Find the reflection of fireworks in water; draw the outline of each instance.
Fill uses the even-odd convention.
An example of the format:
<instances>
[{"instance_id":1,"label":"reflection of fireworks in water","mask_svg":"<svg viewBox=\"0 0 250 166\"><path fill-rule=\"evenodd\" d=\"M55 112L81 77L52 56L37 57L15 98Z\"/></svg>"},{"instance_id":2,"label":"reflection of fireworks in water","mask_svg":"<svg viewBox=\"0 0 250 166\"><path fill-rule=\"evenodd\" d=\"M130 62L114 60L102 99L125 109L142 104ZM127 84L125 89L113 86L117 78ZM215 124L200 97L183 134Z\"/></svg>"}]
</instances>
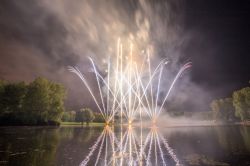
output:
<instances>
[{"instance_id":1,"label":"reflection of fireworks in water","mask_svg":"<svg viewBox=\"0 0 250 166\"><path fill-rule=\"evenodd\" d=\"M135 56L133 53L133 46L131 43L129 56L123 56L123 47L119 39L117 45L117 57L111 61L111 58L108 58L107 67L107 74L106 79L99 73L95 64L93 60L89 58L90 62L91 62L98 86L98 90L99 94L95 95L86 79L77 67L69 67L69 70L74 73L77 74L87 88L99 110L107 123L109 123L113 120L116 113L120 112L121 120L122 124L122 116L126 116L125 117L129 124L134 120L137 110L142 110L155 122L159 116L163 109L165 103L178 78L179 78L183 71L191 66L191 62L187 63L182 67L174 78L161 102L159 101L161 90L162 75L164 68L164 66L168 64L168 60L164 59L160 62L154 70L152 70L152 64L149 50L147 53L142 59L143 59L141 63L135 61ZM101 100L99 104L96 96L100 96ZM156 83L157 87L153 88Z\"/></svg>"},{"instance_id":2,"label":"reflection of fireworks in water","mask_svg":"<svg viewBox=\"0 0 250 166\"><path fill-rule=\"evenodd\" d=\"M150 139L149 149L148 152L147 164L148 166L150 162L151 164L150 158L153 157L154 157L155 163L150 165L167 165L165 160L164 153L163 151L165 150L170 157L174 160L176 166L180 166L180 162L176 155L175 155L174 151L169 145L165 139L158 131L156 127L152 127L150 133L149 132L150 136L151 134ZM154 150L154 156L150 156L151 152L153 152ZM159 164L160 157L162 161ZM158 157L158 152L161 155L159 156ZM162 148L162 144L164 145ZM152 150L153 147L154 149ZM153 146L154 144L154 147Z\"/></svg>"},{"instance_id":3,"label":"reflection of fireworks in water","mask_svg":"<svg viewBox=\"0 0 250 166\"><path fill-rule=\"evenodd\" d=\"M80 166L88 165L88 161L94 161L95 163L94 165L139 165L168 165L170 162L177 166L181 166L180 162L175 154L173 149L169 145L162 135L158 131L156 127L152 127L149 132L145 138L142 137L142 135L138 137L135 131L131 126L127 128L122 138L118 139L117 138L114 133L113 128L106 126L103 131L94 144L90 149L89 153L81 163Z\"/></svg>"},{"instance_id":4,"label":"reflection of fireworks in water","mask_svg":"<svg viewBox=\"0 0 250 166\"><path fill-rule=\"evenodd\" d=\"M112 131L109 126L105 126L105 127L101 134L98 138L94 144L90 149L89 153L81 163L80 165L83 166L87 165L91 157L98 148L98 153L95 164L96 166L100 160L100 156L104 145L104 140L105 142L105 165L107 165L107 157L108 145L108 140L112 141L110 142L109 142L111 146L113 152L114 150L114 146L113 142L116 142L117 144L117 140L114 137L114 133Z\"/></svg>"}]
</instances>

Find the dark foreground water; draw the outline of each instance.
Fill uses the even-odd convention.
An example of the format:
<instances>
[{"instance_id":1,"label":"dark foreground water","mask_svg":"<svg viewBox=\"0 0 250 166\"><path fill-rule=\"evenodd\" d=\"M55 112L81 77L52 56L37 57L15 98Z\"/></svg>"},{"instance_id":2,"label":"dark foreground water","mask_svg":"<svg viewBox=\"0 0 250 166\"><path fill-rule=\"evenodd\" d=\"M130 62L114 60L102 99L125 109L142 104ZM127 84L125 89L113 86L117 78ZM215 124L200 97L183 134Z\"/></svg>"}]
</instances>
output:
<instances>
[{"instance_id":1,"label":"dark foreground water","mask_svg":"<svg viewBox=\"0 0 250 166\"><path fill-rule=\"evenodd\" d=\"M58 128L44 127L0 127L0 165L21 165L25 166L34 165L44 166L57 165L65 166L90 165L130 165L178 165L203 165L219 165L224 166L228 165L237 166L250 166L250 127L238 127L175 127L169 128L123 128L122 131L118 128L114 129L110 128L96 127L62 127Z\"/></svg>"}]
</instances>

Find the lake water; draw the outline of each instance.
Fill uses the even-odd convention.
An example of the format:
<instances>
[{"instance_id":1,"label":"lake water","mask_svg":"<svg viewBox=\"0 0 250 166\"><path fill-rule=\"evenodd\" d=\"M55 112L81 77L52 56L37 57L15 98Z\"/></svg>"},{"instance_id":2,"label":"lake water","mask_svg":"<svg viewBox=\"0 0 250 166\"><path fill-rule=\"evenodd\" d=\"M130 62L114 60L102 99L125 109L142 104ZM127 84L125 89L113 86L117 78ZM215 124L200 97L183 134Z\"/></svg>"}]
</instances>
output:
<instances>
[{"instance_id":1,"label":"lake water","mask_svg":"<svg viewBox=\"0 0 250 166\"><path fill-rule=\"evenodd\" d=\"M188 166L197 165L219 165L224 166L228 165L237 166L250 166L250 127L244 127L234 126L232 127L182 127L160 128L141 128L137 127L131 128L124 127L122 130L118 127L114 129L107 127L106 128L100 127L0 127L0 165L17 165L26 166L33 165L46 166L55 165L64 166L93 165L95 164L100 165L148 165L184 165Z\"/></svg>"}]
</instances>

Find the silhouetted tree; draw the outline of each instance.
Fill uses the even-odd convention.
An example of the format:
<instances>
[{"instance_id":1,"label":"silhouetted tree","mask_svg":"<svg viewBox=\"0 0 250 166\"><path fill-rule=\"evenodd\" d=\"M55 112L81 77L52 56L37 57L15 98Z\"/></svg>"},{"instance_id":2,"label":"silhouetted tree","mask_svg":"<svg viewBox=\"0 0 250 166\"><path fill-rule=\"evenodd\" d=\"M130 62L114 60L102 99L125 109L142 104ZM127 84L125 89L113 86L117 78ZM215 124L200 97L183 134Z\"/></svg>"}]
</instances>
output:
<instances>
[{"instance_id":1,"label":"silhouetted tree","mask_svg":"<svg viewBox=\"0 0 250 166\"><path fill-rule=\"evenodd\" d=\"M83 125L83 122L86 122L87 125L89 125L89 123L93 121L94 117L93 111L92 110L88 108L83 108L85 109L82 109L76 113L76 120L77 122L81 122Z\"/></svg>"},{"instance_id":2,"label":"silhouetted tree","mask_svg":"<svg viewBox=\"0 0 250 166\"><path fill-rule=\"evenodd\" d=\"M105 120L102 115L101 113L94 113L94 117L93 122L99 122L104 123L105 121Z\"/></svg>"},{"instance_id":3,"label":"silhouetted tree","mask_svg":"<svg viewBox=\"0 0 250 166\"><path fill-rule=\"evenodd\" d=\"M0 124L30 124L34 125L39 124L47 124L56 122L56 123L60 121L62 114L64 110L64 105L65 91L63 86L59 84L50 81L44 78L38 78L34 80L34 81L27 85L23 82L19 83L9 83L4 81L0 81Z\"/></svg>"},{"instance_id":4,"label":"silhouetted tree","mask_svg":"<svg viewBox=\"0 0 250 166\"><path fill-rule=\"evenodd\" d=\"M75 111L65 111L64 113L63 111L62 120L62 121L67 122L71 122L75 121L76 113Z\"/></svg>"},{"instance_id":5,"label":"silhouetted tree","mask_svg":"<svg viewBox=\"0 0 250 166\"><path fill-rule=\"evenodd\" d=\"M240 90L234 92L233 95L233 104L235 108L236 112L235 111L235 115L241 119L243 121L248 120L246 119L250 119L250 87L245 87L247 88L244 88Z\"/></svg>"},{"instance_id":6,"label":"silhouetted tree","mask_svg":"<svg viewBox=\"0 0 250 166\"><path fill-rule=\"evenodd\" d=\"M213 100L211 104L210 105L211 108L213 112L213 118L216 120L231 121L235 119L234 113L235 111L232 100L232 98L224 98L226 99Z\"/></svg>"}]
</instances>

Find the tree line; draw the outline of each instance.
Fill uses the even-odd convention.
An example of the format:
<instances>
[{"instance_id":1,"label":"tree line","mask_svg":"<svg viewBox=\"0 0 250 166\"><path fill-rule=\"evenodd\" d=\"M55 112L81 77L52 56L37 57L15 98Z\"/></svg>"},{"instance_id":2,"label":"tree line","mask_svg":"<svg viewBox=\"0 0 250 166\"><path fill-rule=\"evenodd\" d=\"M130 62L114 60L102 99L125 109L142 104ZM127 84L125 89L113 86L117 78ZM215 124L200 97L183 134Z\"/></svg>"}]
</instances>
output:
<instances>
[{"instance_id":1,"label":"tree line","mask_svg":"<svg viewBox=\"0 0 250 166\"><path fill-rule=\"evenodd\" d=\"M0 81L0 124L3 125L58 125L61 119L61 117L65 109L64 106L64 101L66 94L65 89L62 85L48 80L44 78L39 77L32 82L28 84L24 82L15 83L11 83L6 81Z\"/></svg>"},{"instance_id":2,"label":"tree line","mask_svg":"<svg viewBox=\"0 0 250 166\"><path fill-rule=\"evenodd\" d=\"M90 122L93 122L104 123L105 121L101 113L94 112L89 108L83 108L78 111L66 111L63 113L62 120L64 122L81 122L81 124L86 123L88 126Z\"/></svg>"},{"instance_id":3,"label":"tree line","mask_svg":"<svg viewBox=\"0 0 250 166\"><path fill-rule=\"evenodd\" d=\"M214 100L211 102L210 106L212 110L214 120L218 120L226 122L241 121L245 122L250 120L250 87L246 87L239 90L233 92L232 96L227 98L222 99Z\"/></svg>"},{"instance_id":4,"label":"tree line","mask_svg":"<svg viewBox=\"0 0 250 166\"><path fill-rule=\"evenodd\" d=\"M80 109L79 111L65 111L64 101L66 97L66 93L65 88L61 84L50 81L44 78L39 77L33 81L28 84L24 82L13 83L2 80L0 80L0 125L59 125L61 121L70 122L79 122L83 123L85 122L88 124L93 121L94 122L105 122L101 114L92 111L91 109L87 108Z\"/></svg>"}]
</instances>

